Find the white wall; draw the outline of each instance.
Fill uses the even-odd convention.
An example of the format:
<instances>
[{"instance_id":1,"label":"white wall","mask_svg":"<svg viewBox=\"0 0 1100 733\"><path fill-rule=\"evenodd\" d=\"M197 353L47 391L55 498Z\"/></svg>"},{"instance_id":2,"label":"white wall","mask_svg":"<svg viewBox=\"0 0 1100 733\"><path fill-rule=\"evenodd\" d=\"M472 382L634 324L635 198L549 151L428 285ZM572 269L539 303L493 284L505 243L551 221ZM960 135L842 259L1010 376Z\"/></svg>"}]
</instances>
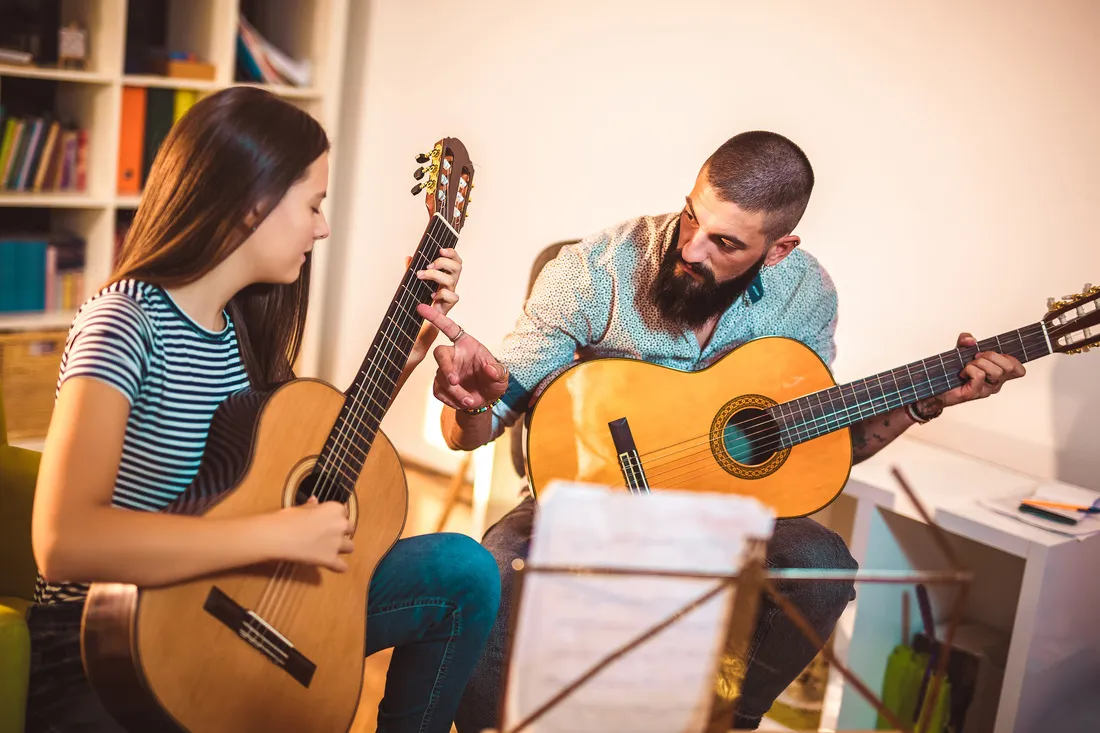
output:
<instances>
[{"instance_id":1,"label":"white wall","mask_svg":"<svg viewBox=\"0 0 1100 733\"><path fill-rule=\"evenodd\" d=\"M858 378L951 348L961 329L985 337L1038 321L1049 297L1077 291L1086 280L1100 282L1100 248L1091 240L1098 195L1100 79L1100 3L1084 0L890 2L843 0L772 3L721 0L516 2L512 0L378 0L352 3L344 142L343 197L334 240L344 286L331 294L325 375L343 388L350 381L394 292L405 254L412 253L425 223L422 199L409 196L414 155L445 134L462 138L478 166L472 212L459 246L466 265L454 318L493 348L510 328L520 308L530 263L540 248L555 240L582 235L634 215L677 210L705 157L730 135L753 128L783 132L807 150L818 182L799 234L830 271L840 291L838 381ZM994 399L955 408L917 434L1012 466L1099 486L1100 356L1048 356ZM425 441L423 425L433 369L427 363L406 387L383 427L408 456L442 467L454 466L454 457Z\"/></svg>"}]
</instances>

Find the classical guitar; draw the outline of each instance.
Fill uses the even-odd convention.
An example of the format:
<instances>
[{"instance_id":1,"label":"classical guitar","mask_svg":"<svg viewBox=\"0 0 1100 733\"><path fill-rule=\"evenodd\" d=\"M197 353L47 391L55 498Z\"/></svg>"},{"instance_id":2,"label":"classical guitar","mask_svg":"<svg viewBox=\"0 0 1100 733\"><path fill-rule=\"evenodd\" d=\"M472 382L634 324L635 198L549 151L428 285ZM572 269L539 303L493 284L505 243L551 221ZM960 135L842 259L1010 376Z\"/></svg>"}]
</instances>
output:
<instances>
[{"instance_id":1,"label":"classical guitar","mask_svg":"<svg viewBox=\"0 0 1100 733\"><path fill-rule=\"evenodd\" d=\"M635 360L608 358L579 362L545 385L530 412L527 441L528 478L534 495L555 479L598 483L645 494L651 487L751 495L774 508L779 518L808 515L830 503L843 490L853 462L849 425L909 403L948 391L962 384L960 372L979 350L1007 353L1026 363L1050 354L1083 352L1100 342L1100 287L1086 286L1082 293L1049 303L1047 314L1037 323L981 341L977 346L955 349L838 387L825 363L806 345L785 337L763 337L743 344L703 371L683 372Z\"/></svg>"},{"instance_id":2,"label":"classical guitar","mask_svg":"<svg viewBox=\"0 0 1100 733\"><path fill-rule=\"evenodd\" d=\"M305 502L311 497L345 502L353 523L354 552L344 556L350 567L343 574L288 562L266 563L159 588L109 583L93 584L84 610L81 651L89 680L107 710L130 731L188 731L192 733L236 733L282 731L341 732L349 730L359 701L363 672L368 586L376 566L400 536L407 514L407 488L399 457L379 426L393 399L395 386L423 322L415 307L431 300L436 284L418 279L414 273L436 259L441 248L454 247L465 221L474 170L464 145L456 138L443 138L419 162L413 195L425 190L429 219L418 247L351 386L344 392L316 379L294 379L268 392L245 392L228 399L215 411L202 464L192 484L166 511L223 518L262 514Z\"/></svg>"}]
</instances>

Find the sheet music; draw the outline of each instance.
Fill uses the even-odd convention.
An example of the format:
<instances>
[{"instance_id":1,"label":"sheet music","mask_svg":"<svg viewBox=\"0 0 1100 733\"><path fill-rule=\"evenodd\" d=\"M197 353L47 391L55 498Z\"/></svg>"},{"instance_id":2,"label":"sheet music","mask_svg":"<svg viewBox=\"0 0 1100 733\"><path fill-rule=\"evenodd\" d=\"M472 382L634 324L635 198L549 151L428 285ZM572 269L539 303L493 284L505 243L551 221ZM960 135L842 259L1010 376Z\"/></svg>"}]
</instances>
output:
<instances>
[{"instance_id":1,"label":"sheet music","mask_svg":"<svg viewBox=\"0 0 1100 733\"><path fill-rule=\"evenodd\" d=\"M769 538L775 520L772 512L753 498L663 490L644 497L592 485L559 482L544 490L529 559L532 565L596 566L633 569L733 573L740 568L747 538ZM513 644L502 731L509 731L600 660L716 586L722 581L644 576L584 576L526 572ZM608 733L614 731L665 733L703 731L711 704L720 650L724 647L733 591L727 589L611 664L527 728L523 733Z\"/></svg>"}]
</instances>

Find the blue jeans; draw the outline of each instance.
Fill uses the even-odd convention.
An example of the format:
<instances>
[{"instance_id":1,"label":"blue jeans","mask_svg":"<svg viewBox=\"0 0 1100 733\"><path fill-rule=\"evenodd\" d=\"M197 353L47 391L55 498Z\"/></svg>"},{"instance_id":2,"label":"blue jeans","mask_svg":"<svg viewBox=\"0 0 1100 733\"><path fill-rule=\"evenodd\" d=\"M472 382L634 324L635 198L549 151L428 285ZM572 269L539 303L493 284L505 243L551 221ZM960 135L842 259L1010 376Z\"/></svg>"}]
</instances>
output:
<instances>
[{"instance_id":1,"label":"blue jeans","mask_svg":"<svg viewBox=\"0 0 1100 733\"><path fill-rule=\"evenodd\" d=\"M492 555L466 535L447 533L412 537L398 541L377 567L368 594L366 656L393 646L394 650L377 719L379 733L448 733L461 696L495 620L500 596L500 578ZM34 606L28 618L32 637L32 669L26 733L125 733L103 708L82 672L80 656L80 603Z\"/></svg>"},{"instance_id":2,"label":"blue jeans","mask_svg":"<svg viewBox=\"0 0 1100 733\"><path fill-rule=\"evenodd\" d=\"M528 497L484 534L483 543L496 558L502 581L502 600L500 613L484 652L464 694L455 723L459 733L480 733L484 728L496 728L503 687L503 670L507 646L506 635L515 577L511 564L515 558L527 558L537 506L532 498ZM760 604L756 627L748 653L747 669L733 724L734 729L755 729L774 701L805 668L820 650L806 638L766 595ZM766 550L766 567L857 570L857 565L839 535L808 518L778 520ZM822 639L828 639L845 607L855 596L854 584L847 582L814 584L777 582L777 587L801 612Z\"/></svg>"}]
</instances>

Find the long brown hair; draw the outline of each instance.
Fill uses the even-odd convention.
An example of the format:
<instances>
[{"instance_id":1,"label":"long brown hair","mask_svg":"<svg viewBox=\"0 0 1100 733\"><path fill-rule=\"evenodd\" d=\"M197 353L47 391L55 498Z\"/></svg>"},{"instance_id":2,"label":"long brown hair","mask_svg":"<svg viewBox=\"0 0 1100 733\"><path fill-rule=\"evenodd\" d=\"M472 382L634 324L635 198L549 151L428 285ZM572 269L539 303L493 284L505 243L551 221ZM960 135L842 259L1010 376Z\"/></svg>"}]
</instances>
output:
<instances>
[{"instance_id":1,"label":"long brown hair","mask_svg":"<svg viewBox=\"0 0 1100 733\"><path fill-rule=\"evenodd\" d=\"M252 87L231 87L200 100L173 126L156 155L135 218L124 242L110 282L133 278L168 288L192 283L225 260L276 205L294 183L303 177L312 163L330 148L322 126L310 115L266 91ZM296 282L288 284L256 284L239 291L226 306L236 328L242 362L255 388L264 388L293 377L292 367L300 349L307 314L311 258L309 254Z\"/></svg>"}]
</instances>

